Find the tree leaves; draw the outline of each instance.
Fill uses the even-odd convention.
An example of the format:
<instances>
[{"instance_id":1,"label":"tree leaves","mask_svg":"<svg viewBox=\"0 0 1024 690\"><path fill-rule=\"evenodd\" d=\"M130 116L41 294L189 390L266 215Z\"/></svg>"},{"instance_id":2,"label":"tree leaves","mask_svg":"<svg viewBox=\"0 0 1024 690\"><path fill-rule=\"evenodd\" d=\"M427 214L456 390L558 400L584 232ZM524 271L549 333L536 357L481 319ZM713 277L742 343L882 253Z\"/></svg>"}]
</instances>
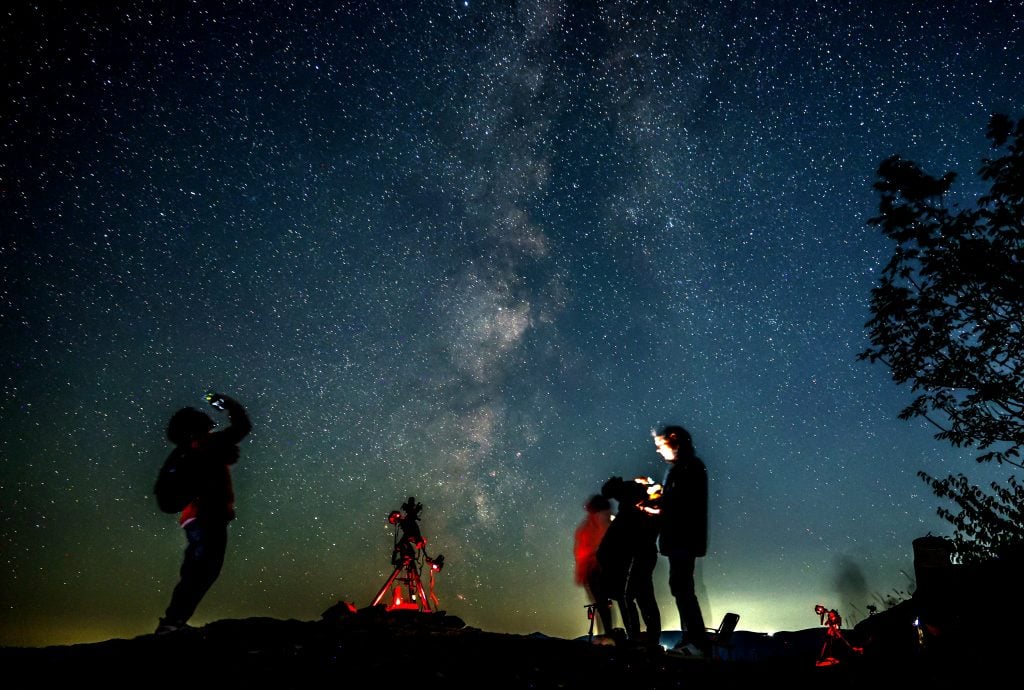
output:
<instances>
[{"instance_id":1,"label":"tree leaves","mask_svg":"<svg viewBox=\"0 0 1024 690\"><path fill-rule=\"evenodd\" d=\"M871 345L859 354L859 359L887 364L895 384L909 384L916 397L898 414L901 419L925 418L937 427L935 438L958 447L977 447L979 462L1007 463L1021 468L1020 449L1024 442L1024 170L1024 121L1015 123L1003 114L992 116L986 135L1002 157L984 159L978 174L992 186L973 209L947 209L944 199L958 176L951 171L936 179L911 162L894 155L881 163L874 187L880 194L879 214L867 221L895 243L893 254L871 294L872 317L866 324ZM962 474L941 481L920 473L939 498L948 498L962 508L958 514L941 508L938 513L958 529L954 540L966 560L993 557L1011 540L1024 541L1020 517L1021 490L1011 476L1008 487L992 484L991 494L970 485ZM1016 499L1016 508L1002 502Z\"/></svg>"}]
</instances>

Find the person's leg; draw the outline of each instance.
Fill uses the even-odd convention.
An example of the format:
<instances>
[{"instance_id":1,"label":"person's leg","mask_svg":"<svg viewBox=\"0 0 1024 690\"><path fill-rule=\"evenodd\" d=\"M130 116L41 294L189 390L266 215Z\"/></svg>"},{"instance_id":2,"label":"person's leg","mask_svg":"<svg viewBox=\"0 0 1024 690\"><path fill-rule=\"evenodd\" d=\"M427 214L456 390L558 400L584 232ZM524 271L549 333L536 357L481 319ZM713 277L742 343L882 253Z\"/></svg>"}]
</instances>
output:
<instances>
[{"instance_id":1,"label":"person's leg","mask_svg":"<svg viewBox=\"0 0 1024 690\"><path fill-rule=\"evenodd\" d=\"M695 565L695 557L684 554L682 555L669 555L669 580L670 590L675 599L681 622L686 631L686 638L705 653L710 653L709 641L703 615L696 595L694 575Z\"/></svg>"},{"instance_id":2,"label":"person's leg","mask_svg":"<svg viewBox=\"0 0 1024 690\"><path fill-rule=\"evenodd\" d=\"M637 557L634 561L634 565L630 576L627 595L636 601L646 629L646 639L652 645L659 645L662 631L660 612L656 597L653 577L655 568L657 564L658 554L655 552L649 555Z\"/></svg>"},{"instance_id":3,"label":"person's leg","mask_svg":"<svg viewBox=\"0 0 1024 690\"><path fill-rule=\"evenodd\" d=\"M639 639L640 627L639 615L636 602L626 595L619 602L619 608L627 640L631 642L635 642Z\"/></svg>"},{"instance_id":4,"label":"person's leg","mask_svg":"<svg viewBox=\"0 0 1024 690\"><path fill-rule=\"evenodd\" d=\"M622 589L623 595L621 608L622 610L623 620L628 640L635 643L641 642L641 631L639 607L636 598L636 579L638 575L637 564L637 559L631 556L628 560Z\"/></svg>"},{"instance_id":5,"label":"person's leg","mask_svg":"<svg viewBox=\"0 0 1024 690\"><path fill-rule=\"evenodd\" d=\"M595 606L598 615L599 627L598 633L604 635L609 635L613 628L611 602L604 592L602 581L602 576L599 568L596 568L589 576L587 587L588 593Z\"/></svg>"},{"instance_id":6,"label":"person's leg","mask_svg":"<svg viewBox=\"0 0 1024 690\"><path fill-rule=\"evenodd\" d=\"M616 603L623 628L620 634L614 627L609 631L617 643L625 642L636 618L631 612L635 613L635 608L631 611L630 604L626 599L625 590L628 576L629 560L620 555L617 559L609 559L602 563L602 576L600 590L605 598Z\"/></svg>"},{"instance_id":7,"label":"person's leg","mask_svg":"<svg viewBox=\"0 0 1024 690\"><path fill-rule=\"evenodd\" d=\"M190 523L184 528L188 542L180 572L180 579L173 592L172 597L161 623L174 626L182 626L191 618L202 599L220 574L226 551L227 527L226 523L202 524L197 520Z\"/></svg>"}]
</instances>

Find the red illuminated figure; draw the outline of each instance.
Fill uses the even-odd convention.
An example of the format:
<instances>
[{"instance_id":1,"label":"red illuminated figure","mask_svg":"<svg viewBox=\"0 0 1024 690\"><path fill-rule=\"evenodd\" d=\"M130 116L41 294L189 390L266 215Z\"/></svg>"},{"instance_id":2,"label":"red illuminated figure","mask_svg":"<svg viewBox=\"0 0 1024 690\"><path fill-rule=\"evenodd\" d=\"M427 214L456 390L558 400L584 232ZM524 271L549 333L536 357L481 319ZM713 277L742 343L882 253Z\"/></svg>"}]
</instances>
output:
<instances>
[{"instance_id":1,"label":"red illuminated figure","mask_svg":"<svg viewBox=\"0 0 1024 690\"><path fill-rule=\"evenodd\" d=\"M376 606L381 603L388 591L393 586L391 601L386 606L386 610L405 609L437 613L439 602L434 592L434 574L444 567L444 556L430 557L426 550L426 538L422 536L417 522L423 506L410 496L401 507L404 512L392 511L388 518L389 523L396 525L395 541L391 561L395 568L392 574L378 592L371 605ZM422 582L421 573L424 565L429 566L429 595Z\"/></svg>"},{"instance_id":2,"label":"red illuminated figure","mask_svg":"<svg viewBox=\"0 0 1024 690\"><path fill-rule=\"evenodd\" d=\"M814 610L819 616L821 624L826 625L826 638L815 666L829 666L838 664L840 660L836 655L835 646L837 642L842 644L845 649L854 654L861 654L864 649L851 645L841 633L842 619L839 613L835 609L827 610L822 604L817 604Z\"/></svg>"}]
</instances>

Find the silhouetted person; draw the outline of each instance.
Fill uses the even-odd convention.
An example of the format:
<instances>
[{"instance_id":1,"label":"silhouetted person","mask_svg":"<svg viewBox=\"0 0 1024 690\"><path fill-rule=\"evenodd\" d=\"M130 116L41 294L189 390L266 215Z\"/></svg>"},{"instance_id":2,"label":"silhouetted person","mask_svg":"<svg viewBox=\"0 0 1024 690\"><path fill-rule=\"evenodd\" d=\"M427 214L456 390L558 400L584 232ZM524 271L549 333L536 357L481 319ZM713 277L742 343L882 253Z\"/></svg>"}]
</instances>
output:
<instances>
[{"instance_id":1,"label":"silhouetted person","mask_svg":"<svg viewBox=\"0 0 1024 690\"><path fill-rule=\"evenodd\" d=\"M707 551L708 480L705 464L695 454L691 435L682 426L666 426L654 439L657 451L671 466L665 479L660 506L661 511L659 543L660 553L668 557L670 591L675 599L681 622L687 633L675 649L693 655L711 656L710 643L702 612L697 598L694 578L696 559L705 556Z\"/></svg>"},{"instance_id":2,"label":"silhouetted person","mask_svg":"<svg viewBox=\"0 0 1024 690\"><path fill-rule=\"evenodd\" d=\"M628 641L634 644L652 647L660 645L661 629L660 610L656 599L653 577L658 558L657 540L659 523L654 516L644 511L642 505L647 496L646 486L634 481L613 477L602 486L602 495L617 502L617 512L598 550L598 557L602 570L602 581L607 595L617 602ZM641 634L640 617L646 627L646 635Z\"/></svg>"},{"instance_id":3,"label":"silhouetted person","mask_svg":"<svg viewBox=\"0 0 1024 690\"><path fill-rule=\"evenodd\" d=\"M215 423L208 415L192 407L182 408L173 415L167 427L167 438L177 446L171 453L181 453L195 484L195 498L180 514L179 523L185 530L187 545L180 571L180 579L173 591L170 603L156 630L158 634L184 629L200 602L220 574L226 552L228 523L235 517L235 502L230 467L239 460L240 451L237 445L251 430L251 423L242 405L228 396L212 393L206 397L214 407L228 412L230 424L225 430L213 431Z\"/></svg>"},{"instance_id":4,"label":"silhouetted person","mask_svg":"<svg viewBox=\"0 0 1024 690\"><path fill-rule=\"evenodd\" d=\"M603 637L612 633L612 622L611 603L603 588L600 565L597 556L598 549L611 523L611 503L606 497L599 495L592 495L584 505L586 515L574 531L575 582L584 588L588 598L588 603L593 605L598 617L598 627L599 639L611 639Z\"/></svg>"}]
</instances>

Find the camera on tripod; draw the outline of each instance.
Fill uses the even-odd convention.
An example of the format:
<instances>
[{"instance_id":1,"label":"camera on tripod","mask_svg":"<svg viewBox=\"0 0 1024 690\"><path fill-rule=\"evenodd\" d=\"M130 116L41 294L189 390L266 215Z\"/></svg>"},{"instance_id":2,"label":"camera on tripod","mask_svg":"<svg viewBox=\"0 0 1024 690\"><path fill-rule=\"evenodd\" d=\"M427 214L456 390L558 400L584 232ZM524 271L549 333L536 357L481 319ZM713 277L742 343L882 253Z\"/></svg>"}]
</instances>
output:
<instances>
[{"instance_id":1,"label":"camera on tripod","mask_svg":"<svg viewBox=\"0 0 1024 690\"><path fill-rule=\"evenodd\" d=\"M426 542L420 531L418 523L420 514L423 508L422 503L417 503L414 497L409 497L406 503L401 506L401 511L392 511L387 519L390 524L397 525L401 533L396 535L395 547L392 554L392 565L398 565L408 558L415 558L417 549L422 549Z\"/></svg>"},{"instance_id":2,"label":"camera on tripod","mask_svg":"<svg viewBox=\"0 0 1024 690\"><path fill-rule=\"evenodd\" d=\"M863 648L851 644L842 634L842 617L836 609L827 609L823 604L816 604L813 610L819 615L819 619L822 625L826 625L826 637L815 666L829 666L840 663L839 655L844 652L852 654L863 654ZM836 642L842 643L842 647L837 647Z\"/></svg>"},{"instance_id":3,"label":"camera on tripod","mask_svg":"<svg viewBox=\"0 0 1024 690\"><path fill-rule=\"evenodd\" d=\"M411 495L398 511L392 511L388 517L388 522L396 526L391 562L396 568L377 594L371 605L376 606L382 601L388 590L394 586L390 603L386 605L386 610L407 609L436 613L439 602L434 593L434 575L444 567L445 562L443 554L432 558L426 551L427 540L422 534L418 523L424 506ZM424 564L430 567L429 594L422 584L421 573Z\"/></svg>"}]
</instances>

